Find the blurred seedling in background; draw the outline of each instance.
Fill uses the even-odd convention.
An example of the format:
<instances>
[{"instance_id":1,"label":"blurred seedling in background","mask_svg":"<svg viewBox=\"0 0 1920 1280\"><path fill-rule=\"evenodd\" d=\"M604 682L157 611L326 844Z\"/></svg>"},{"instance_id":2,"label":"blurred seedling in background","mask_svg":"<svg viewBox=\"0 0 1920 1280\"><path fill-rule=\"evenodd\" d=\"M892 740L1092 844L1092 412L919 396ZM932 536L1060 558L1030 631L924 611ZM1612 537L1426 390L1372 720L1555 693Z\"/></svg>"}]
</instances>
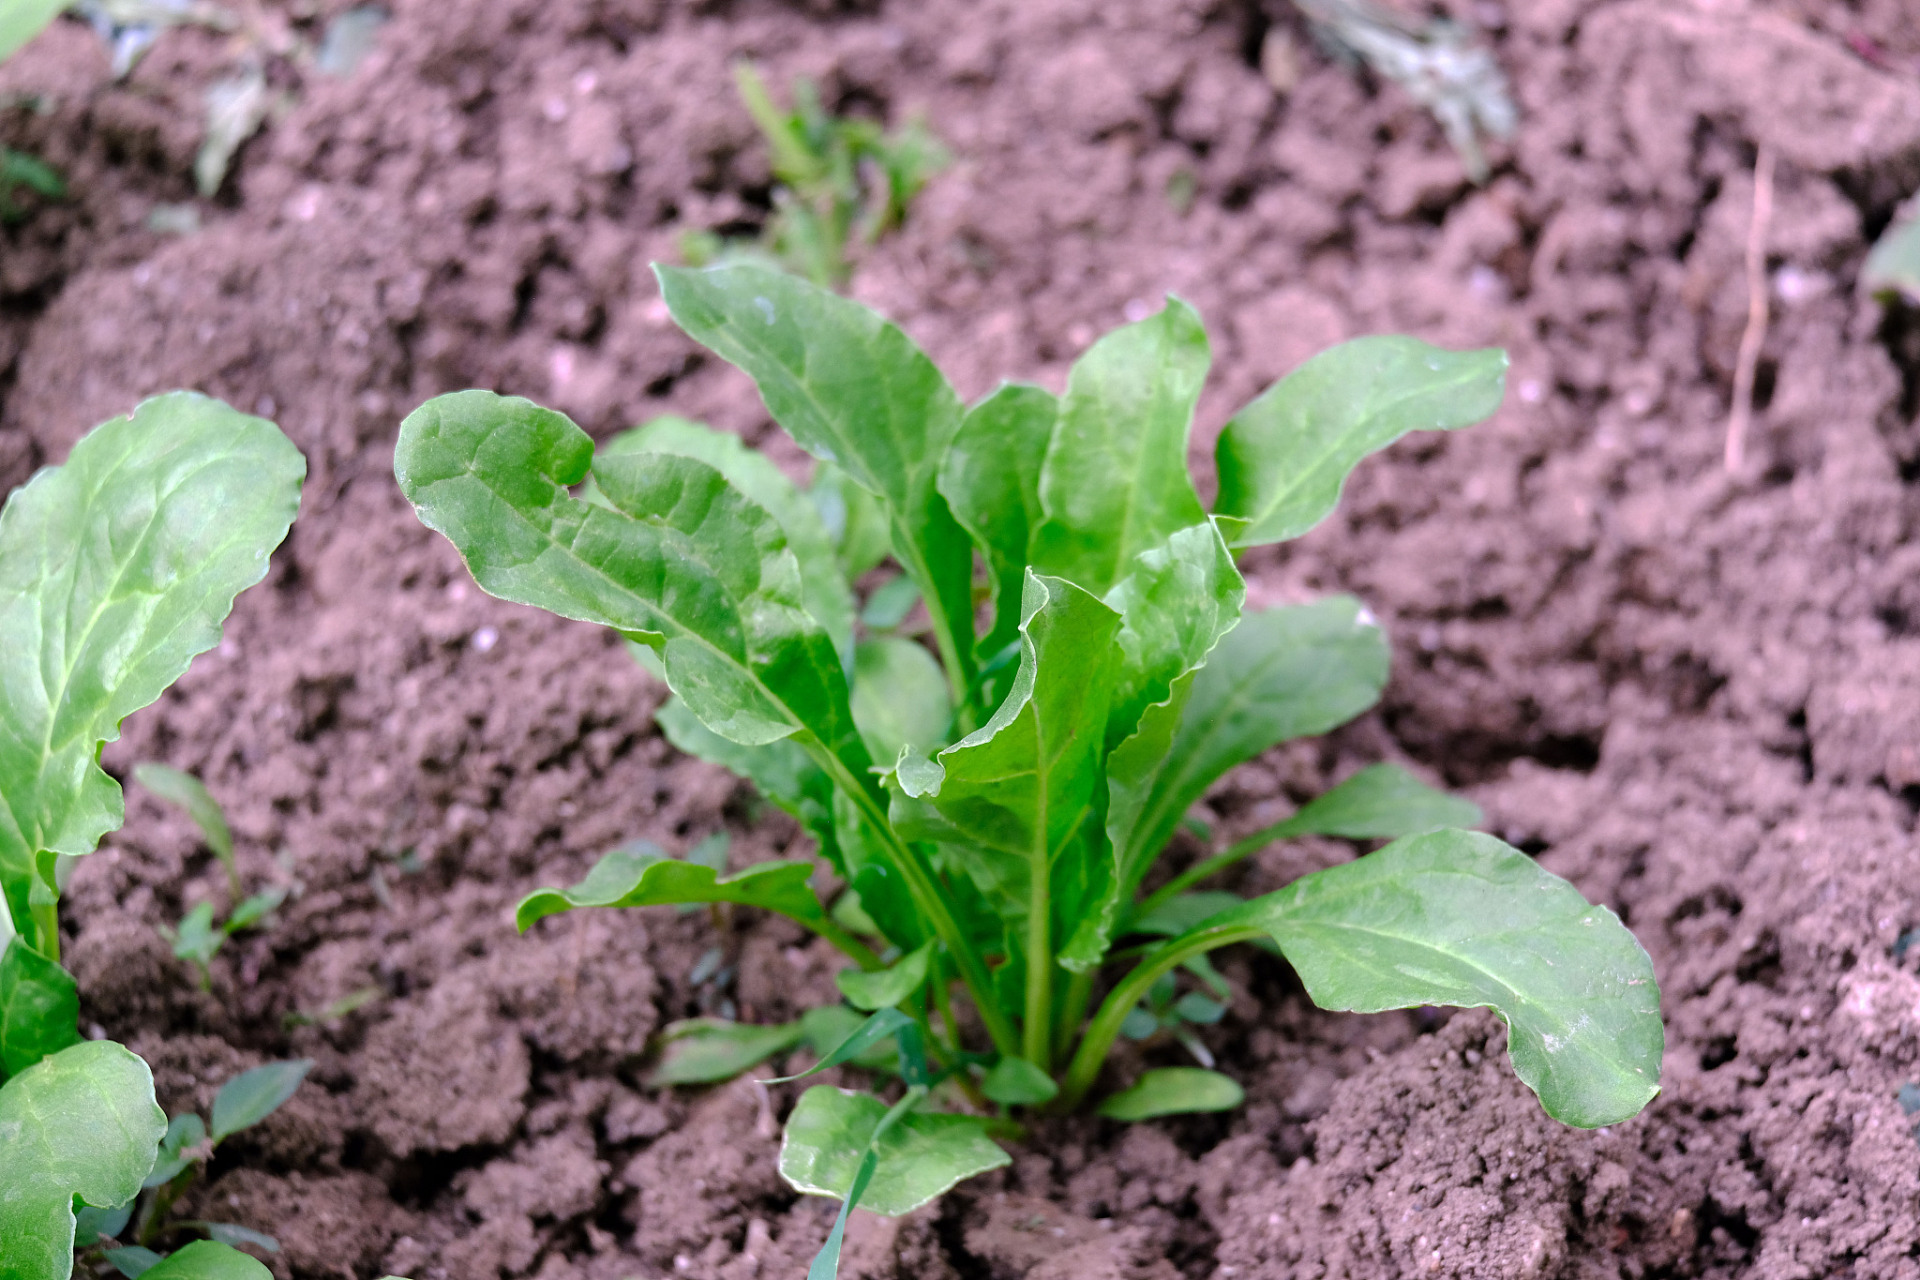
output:
<instances>
[{"instance_id":1,"label":"blurred seedling in background","mask_svg":"<svg viewBox=\"0 0 1920 1280\"><path fill-rule=\"evenodd\" d=\"M188 1111L169 1120L155 1165L142 1183L142 1193L137 1202L109 1210L85 1208L77 1216L75 1246L83 1263L97 1257L131 1280L147 1274L168 1255L156 1249L183 1235L200 1235L212 1242L235 1248L250 1246L271 1254L280 1252L276 1238L238 1224L172 1218L172 1212L179 1199L197 1181L223 1141L262 1122L291 1098L314 1064L304 1059L266 1064L233 1077L217 1092L209 1119Z\"/></svg>"},{"instance_id":2,"label":"blurred seedling in background","mask_svg":"<svg viewBox=\"0 0 1920 1280\"><path fill-rule=\"evenodd\" d=\"M211 986L210 964L226 940L241 930L258 927L287 899L287 889L275 888L244 897L231 835L223 810L199 780L190 774L157 763L145 762L134 765L134 779L159 798L182 808L198 826L209 850L214 853L225 870L232 908L225 920L216 924L215 906L208 900L193 906L173 930L162 929L172 944L174 955L195 965L203 991Z\"/></svg>"},{"instance_id":3,"label":"blurred seedling in background","mask_svg":"<svg viewBox=\"0 0 1920 1280\"><path fill-rule=\"evenodd\" d=\"M1861 286L1869 293L1889 299L1900 299L1909 307L1920 307L1920 195L1915 195L1895 216L1871 249L1861 271Z\"/></svg>"},{"instance_id":4,"label":"blurred seedling in background","mask_svg":"<svg viewBox=\"0 0 1920 1280\"><path fill-rule=\"evenodd\" d=\"M1440 18L1412 17L1374 0L1294 0L1295 6L1306 16L1315 35L1335 56L1350 63L1359 62L1400 85L1436 118L1474 183L1485 184L1490 173L1482 138L1509 139L1517 128L1518 114L1506 78L1492 55L1468 26Z\"/></svg>"},{"instance_id":5,"label":"blurred seedling in background","mask_svg":"<svg viewBox=\"0 0 1920 1280\"><path fill-rule=\"evenodd\" d=\"M692 230L682 237L682 253L695 267L744 256L765 255L823 287L841 289L848 283L859 252L902 223L914 198L949 161L945 150L922 122L914 120L889 133L870 120L832 116L823 106L816 86L805 77L794 80L792 110L778 107L754 65L744 60L733 65L738 92L768 145L774 178L773 209L757 241L730 240L708 230Z\"/></svg>"},{"instance_id":6,"label":"blurred seedling in background","mask_svg":"<svg viewBox=\"0 0 1920 1280\"><path fill-rule=\"evenodd\" d=\"M832 1276L853 1206L895 1216L1010 1158L994 1139L1018 1136L1012 1108L1070 1111L1117 1083L1102 1077L1117 1037L1165 1038L1205 1062L1204 1032L1232 997L1207 954L1243 942L1279 950L1321 1007L1369 1012L1434 1005L1496 1008L1509 1027L1509 1060L1551 1116L1589 1128L1634 1116L1657 1091L1663 1033L1651 960L1614 915L1497 838L1457 828L1479 812L1385 763L1352 775L1278 823L1163 879L1153 873L1215 781L1282 742L1329 732L1374 705L1388 677L1389 649L1379 624L1351 596L1248 610L1240 553L1302 536L1332 512L1352 468L1411 431L1462 429L1495 411L1504 390L1504 352L1449 352L1408 337L1363 337L1315 356L1236 413L1218 437L1213 509L1204 506L1187 465L1193 415L1211 358L1200 317L1180 299L1095 341L1069 371L1065 394L1009 382L969 407L906 334L865 307L759 263L735 262L701 271L656 267L669 312L687 333L755 378L772 418L819 461L817 501L738 437L679 419L658 420L599 446L560 413L479 389L434 398L406 418L395 449L395 476L424 523L448 537L488 593L614 629L673 693L654 718L673 745L741 775L813 835L830 880L801 858L760 862L735 871L635 844L607 853L572 887L539 890L518 905L519 928L570 909L735 904L783 913L853 962L835 975L844 1003L771 1028L700 1018L670 1027L656 1082L714 1079L806 1044L824 1054L804 1075L865 1059L885 1064L872 1092L810 1087L788 1115L779 1171L798 1191L840 1198L841 1214L810 1274ZM1196 882L1231 870L1271 841L1303 835L1392 842L1252 900ZM1153 1066L1096 1108L1127 1120L1238 1105L1241 1085L1203 1066ZM880 511L886 579L864 549L849 552L859 488Z\"/></svg>"}]
</instances>

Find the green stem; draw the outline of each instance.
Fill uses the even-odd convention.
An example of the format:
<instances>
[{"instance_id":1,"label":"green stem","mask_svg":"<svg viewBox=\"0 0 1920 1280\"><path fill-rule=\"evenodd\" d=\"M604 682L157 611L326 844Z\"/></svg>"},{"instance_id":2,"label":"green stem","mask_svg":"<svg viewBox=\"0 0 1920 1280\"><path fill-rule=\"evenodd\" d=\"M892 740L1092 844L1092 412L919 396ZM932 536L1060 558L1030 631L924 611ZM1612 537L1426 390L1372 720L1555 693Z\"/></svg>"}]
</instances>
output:
<instances>
[{"instance_id":1,"label":"green stem","mask_svg":"<svg viewBox=\"0 0 1920 1280\"><path fill-rule=\"evenodd\" d=\"M1049 1109L1060 1112L1069 1111L1078 1106L1094 1083L1128 1013L1145 997L1155 980L1189 958L1223 946L1267 935L1256 926L1234 926L1211 929L1173 940L1146 958L1109 994L1085 1034L1063 1080L1061 1091Z\"/></svg>"},{"instance_id":2,"label":"green stem","mask_svg":"<svg viewBox=\"0 0 1920 1280\"><path fill-rule=\"evenodd\" d=\"M948 1046L957 1059L961 1049L958 1024L953 1008L944 958L936 953L934 960L933 990L935 1006L941 1017Z\"/></svg>"},{"instance_id":3,"label":"green stem","mask_svg":"<svg viewBox=\"0 0 1920 1280\"><path fill-rule=\"evenodd\" d=\"M1093 988L1094 970L1071 973L1064 1003L1056 1024L1053 1054L1056 1061L1065 1055L1071 1047L1073 1036L1085 1019Z\"/></svg>"},{"instance_id":4,"label":"green stem","mask_svg":"<svg viewBox=\"0 0 1920 1280\"><path fill-rule=\"evenodd\" d=\"M1145 899L1135 908L1134 918L1143 916L1193 885L1232 866L1277 840L1295 834L1290 828L1293 820L1289 818L1273 824L1238 841L1221 853L1205 859L1188 868Z\"/></svg>"},{"instance_id":5,"label":"green stem","mask_svg":"<svg viewBox=\"0 0 1920 1280\"><path fill-rule=\"evenodd\" d=\"M30 918L36 935L36 949L44 958L59 963L61 950L58 923L58 906L59 896L56 877L57 855L42 852L35 860L36 869L30 880L28 901Z\"/></svg>"},{"instance_id":6,"label":"green stem","mask_svg":"<svg viewBox=\"0 0 1920 1280\"><path fill-rule=\"evenodd\" d=\"M1041 845L1029 870L1030 887L1026 942L1026 990L1023 1044L1026 1060L1051 1075L1053 1027L1052 1023L1053 963L1050 941L1050 870L1046 847L1046 826L1044 820L1037 824L1037 842Z\"/></svg>"},{"instance_id":7,"label":"green stem","mask_svg":"<svg viewBox=\"0 0 1920 1280\"><path fill-rule=\"evenodd\" d=\"M964 652L956 641L952 624L927 565L917 553L918 548L904 529L895 525L894 556L920 587L922 601L930 619L935 641L957 713L963 719L970 719L973 706L973 667L970 642ZM911 548L912 554L902 554L901 547ZM966 632L971 637L971 618Z\"/></svg>"},{"instance_id":8,"label":"green stem","mask_svg":"<svg viewBox=\"0 0 1920 1280\"><path fill-rule=\"evenodd\" d=\"M931 869L918 852L898 837L874 795L834 753L820 746L810 754L857 806L884 844L917 904L955 960L961 976L998 1051L1016 1056L1018 1040L1010 1023L992 1000L993 986L984 962L959 926Z\"/></svg>"}]
</instances>

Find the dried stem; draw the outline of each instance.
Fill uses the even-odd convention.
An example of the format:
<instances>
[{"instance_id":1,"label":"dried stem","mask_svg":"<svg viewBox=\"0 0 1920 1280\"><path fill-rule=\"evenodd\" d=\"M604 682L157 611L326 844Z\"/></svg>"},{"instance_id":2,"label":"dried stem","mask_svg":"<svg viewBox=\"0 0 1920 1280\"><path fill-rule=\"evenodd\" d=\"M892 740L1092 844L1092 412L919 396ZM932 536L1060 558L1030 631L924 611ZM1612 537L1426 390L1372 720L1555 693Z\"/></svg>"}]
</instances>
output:
<instances>
[{"instance_id":1,"label":"dried stem","mask_svg":"<svg viewBox=\"0 0 1920 1280\"><path fill-rule=\"evenodd\" d=\"M1769 320L1769 284L1766 271L1766 243L1773 202L1774 154L1769 146L1759 146L1755 168L1753 206L1745 257L1745 268L1748 287L1748 318L1739 349L1725 444L1725 468L1734 475L1743 469L1756 371Z\"/></svg>"}]
</instances>

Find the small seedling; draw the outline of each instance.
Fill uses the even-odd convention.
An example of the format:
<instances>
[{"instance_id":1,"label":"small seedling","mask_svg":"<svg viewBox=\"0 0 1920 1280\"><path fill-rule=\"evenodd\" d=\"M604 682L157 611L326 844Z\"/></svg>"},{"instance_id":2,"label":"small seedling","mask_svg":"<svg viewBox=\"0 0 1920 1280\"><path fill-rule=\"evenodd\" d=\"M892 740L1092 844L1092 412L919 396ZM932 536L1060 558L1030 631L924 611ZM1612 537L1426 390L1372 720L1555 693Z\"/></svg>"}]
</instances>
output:
<instances>
[{"instance_id":1,"label":"small seedling","mask_svg":"<svg viewBox=\"0 0 1920 1280\"><path fill-rule=\"evenodd\" d=\"M774 178L773 211L758 242L728 241L708 231L692 232L683 238L682 251L695 266L761 252L824 287L843 288L851 277L854 251L871 245L902 222L913 199L948 161L943 148L921 122L913 121L889 134L867 120L835 117L824 108L815 85L804 77L795 80L792 111L777 107L754 65L743 60L734 65L737 90L769 147Z\"/></svg>"},{"instance_id":2,"label":"small seedling","mask_svg":"<svg viewBox=\"0 0 1920 1280\"><path fill-rule=\"evenodd\" d=\"M0 519L0 800L0 1004L0 1134L14 1134L0 1163L0 1274L12 1280L66 1280L72 1271L77 1204L98 1232L98 1215L129 1207L156 1166L167 1129L146 1064L118 1044L79 1041L77 988L60 963L59 901L74 864L123 822L123 793L97 761L127 715L157 699L218 636L236 595L260 579L295 515L306 464L275 425L194 393L159 396L86 434L64 465L44 469L9 497ZM263 1266L212 1240L155 1276L265 1276Z\"/></svg>"},{"instance_id":3,"label":"small seedling","mask_svg":"<svg viewBox=\"0 0 1920 1280\"><path fill-rule=\"evenodd\" d=\"M196 903L173 930L163 929L177 957L194 965L203 991L211 988L211 962L228 938L243 930L260 926L286 899L287 891L276 887L244 898L230 831L224 813L203 784L193 775L155 763L145 762L134 765L134 779L158 797L183 808L200 828L206 843L225 869L230 896L236 904L224 922L217 922L212 902Z\"/></svg>"},{"instance_id":4,"label":"small seedling","mask_svg":"<svg viewBox=\"0 0 1920 1280\"><path fill-rule=\"evenodd\" d=\"M1182 301L1096 342L1070 371L1065 394L1009 383L969 408L903 332L858 304L760 265L734 264L703 271L657 268L669 312L692 336L755 377L771 415L809 452L834 464L835 500L813 503L737 438L685 424L650 426L602 451L562 414L480 390L438 397L409 416L399 433L395 475L425 523L450 538L487 592L615 629L674 692L656 718L673 744L741 774L812 833L843 895L829 911L810 861L770 860L735 871L629 848L606 854L577 886L535 892L517 909L520 928L569 909L729 902L781 912L847 955L837 1044L808 1074L883 1051L898 1082L882 1096L811 1087L789 1116L780 1170L800 1191L840 1197L843 1212L812 1275L831 1276L850 1207L900 1214L1009 1157L993 1140L1014 1131L987 1105L1069 1111L1101 1089L1108 1052L1124 1030L1194 1042L1230 994L1206 954L1243 941L1278 949L1322 1008L1365 1011L1435 1005L1494 1008L1508 1025L1512 1065L1555 1118L1590 1127L1634 1116L1656 1092L1663 1037L1651 961L1614 915L1497 838L1448 827L1479 815L1390 765L1365 770L1267 830L1146 889L1190 811L1224 773L1285 740L1327 732L1373 704L1387 677L1382 631L1352 598L1248 611L1237 553L1304 534L1332 511L1351 468L1411 430L1462 428L1491 414L1503 393L1504 353L1444 351L1406 337L1361 338L1315 357L1232 417L1216 448L1219 494L1209 512L1186 471L1189 427L1210 357L1198 316ZM1392 839L1384 848L1252 900L1194 886L1275 839L1309 834ZM805 1020L773 1029L704 1020L674 1027L660 1080L717 1079L811 1039ZM883 514L893 567L917 594L911 637L898 608L859 602L825 511L844 508L851 481ZM1234 1105L1239 1084L1198 1066L1151 1072L1099 1105L1124 1120ZM1166 980L1183 969L1203 985L1184 996Z\"/></svg>"}]
</instances>

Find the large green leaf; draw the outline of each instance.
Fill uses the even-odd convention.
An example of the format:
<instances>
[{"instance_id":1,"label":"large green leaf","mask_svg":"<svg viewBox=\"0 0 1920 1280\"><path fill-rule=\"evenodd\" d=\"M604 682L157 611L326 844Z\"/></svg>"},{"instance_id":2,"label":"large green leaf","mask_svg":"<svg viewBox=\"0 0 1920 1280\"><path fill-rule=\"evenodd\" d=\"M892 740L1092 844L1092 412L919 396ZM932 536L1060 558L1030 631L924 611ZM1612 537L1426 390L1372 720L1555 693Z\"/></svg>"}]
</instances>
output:
<instances>
[{"instance_id":1,"label":"large green leaf","mask_svg":"<svg viewBox=\"0 0 1920 1280\"><path fill-rule=\"evenodd\" d=\"M1045 518L1040 502L1041 470L1059 413L1059 402L1048 390L1030 384L1006 383L968 410L940 467L938 484L956 519L969 531L984 556L995 583L994 625L977 647L983 660L1015 641L1032 537Z\"/></svg>"},{"instance_id":2,"label":"large green leaf","mask_svg":"<svg viewBox=\"0 0 1920 1280\"><path fill-rule=\"evenodd\" d=\"M1215 505L1232 545L1239 548L1292 539L1308 531L1335 508L1346 477L1360 460L1416 429L1452 430L1479 422L1497 410L1503 393L1507 356L1497 348L1453 353L1404 336L1369 336L1350 341L1314 356L1242 409L1227 425L1215 446L1221 492Z\"/></svg>"},{"instance_id":3,"label":"large green leaf","mask_svg":"<svg viewBox=\"0 0 1920 1280\"><path fill-rule=\"evenodd\" d=\"M1010 1157L987 1136L984 1121L970 1116L916 1113L903 1116L875 1143L878 1165L858 1205L882 1216L899 1216L932 1200L962 1180L1010 1163ZM783 1177L801 1193L845 1198L877 1125L889 1108L872 1095L818 1085L806 1091L787 1122L778 1166Z\"/></svg>"},{"instance_id":4,"label":"large green leaf","mask_svg":"<svg viewBox=\"0 0 1920 1280\"><path fill-rule=\"evenodd\" d=\"M1352 839L1394 838L1442 827L1470 828L1479 825L1483 816L1477 804L1430 787L1399 766L1384 763L1368 766L1303 806L1295 814L1265 832L1270 840L1306 835L1324 835Z\"/></svg>"},{"instance_id":5,"label":"large green leaf","mask_svg":"<svg viewBox=\"0 0 1920 1280\"><path fill-rule=\"evenodd\" d=\"M845 677L828 635L804 610L798 565L775 518L734 490L719 472L694 458L648 453L618 455L600 460L593 475L613 510L568 496L592 463L592 441L564 416L520 399L471 390L432 399L404 420L396 449L395 476L424 523L449 537L483 589L496 596L614 628L659 650L669 684L711 730L748 747L794 736L836 756L858 778L870 762L852 721Z\"/></svg>"},{"instance_id":6,"label":"large green leaf","mask_svg":"<svg viewBox=\"0 0 1920 1280\"><path fill-rule=\"evenodd\" d=\"M0 5L0 61L10 57L53 21L71 0L5 0Z\"/></svg>"},{"instance_id":7,"label":"large green leaf","mask_svg":"<svg viewBox=\"0 0 1920 1280\"><path fill-rule=\"evenodd\" d=\"M896 637L880 637L862 642L856 647L852 710L869 750L876 760L895 761L903 747L911 746L923 752L933 750L945 739L953 713L947 683L935 658L926 648L912 641Z\"/></svg>"},{"instance_id":8,"label":"large green leaf","mask_svg":"<svg viewBox=\"0 0 1920 1280\"><path fill-rule=\"evenodd\" d=\"M886 504L892 522L894 554L920 584L933 623L962 688L971 679L973 658L972 547L936 486L938 469L963 415L961 403L939 370L900 330L867 308L792 276L753 263L733 263L698 271L655 266L664 299L674 318L688 334L752 376L770 413L801 446L818 458L835 464Z\"/></svg>"},{"instance_id":9,"label":"large green leaf","mask_svg":"<svg viewBox=\"0 0 1920 1280\"><path fill-rule=\"evenodd\" d=\"M735 903L773 910L807 924L825 919L818 897L809 885L813 865L799 861L762 862L726 877L712 868L674 858L646 846L623 846L604 855L578 884L569 889L542 889L524 898L516 910L516 926L523 931L542 918L576 908L605 907L621 908L689 903Z\"/></svg>"},{"instance_id":10,"label":"large green leaf","mask_svg":"<svg viewBox=\"0 0 1920 1280\"><path fill-rule=\"evenodd\" d=\"M194 393L177 392L145 401L128 417L113 419L83 436L64 465L43 470L13 495L0 515L0 814L0 880L17 922L25 922L28 890L37 853L86 854L124 819L120 786L97 766L101 744L117 739L123 717L155 700L218 635L236 594L260 579L295 515L306 462L275 425Z\"/></svg>"},{"instance_id":11,"label":"large green leaf","mask_svg":"<svg viewBox=\"0 0 1920 1280\"><path fill-rule=\"evenodd\" d=\"M264 1264L224 1243L207 1240L191 1242L142 1273L142 1280L270 1280L272 1273Z\"/></svg>"},{"instance_id":12,"label":"large green leaf","mask_svg":"<svg viewBox=\"0 0 1920 1280\"><path fill-rule=\"evenodd\" d=\"M44 1058L79 1042L77 988L71 976L58 964L43 957L18 937L11 937L0 951L0 1082L28 1068Z\"/></svg>"},{"instance_id":13,"label":"large green leaf","mask_svg":"<svg viewBox=\"0 0 1920 1280\"><path fill-rule=\"evenodd\" d=\"M851 670L853 655L853 601L827 529L815 505L765 456L747 447L738 436L682 418L666 416L611 437L596 450L596 458L648 451L694 457L719 471L745 497L767 510L780 524L800 567L804 606L830 635L846 669Z\"/></svg>"},{"instance_id":14,"label":"large green leaf","mask_svg":"<svg viewBox=\"0 0 1920 1280\"><path fill-rule=\"evenodd\" d=\"M1431 1005L1494 1008L1509 1027L1509 1054L1515 1070L1555 1119L1584 1128L1614 1123L1636 1115L1657 1092L1664 1038L1655 976L1648 955L1608 908L1588 904L1576 889L1503 842L1485 834L1447 830L1408 836L1351 863L1316 872L1285 888L1212 918L1183 939L1252 925L1273 937L1316 1002L1324 1008L1366 1012Z\"/></svg>"},{"instance_id":15,"label":"large green leaf","mask_svg":"<svg viewBox=\"0 0 1920 1280\"><path fill-rule=\"evenodd\" d=\"M1158 765L1144 749L1137 760L1117 753L1109 772L1130 782L1124 789L1115 787L1109 829L1125 835L1119 847L1124 883L1130 894L1191 805L1226 771L1281 742L1328 731L1360 713L1375 701L1387 678L1389 654L1385 638L1351 597L1333 597L1307 605L1284 606L1246 615L1223 639L1193 679L1192 689ZM1142 729L1166 732L1164 720Z\"/></svg>"},{"instance_id":16,"label":"large green leaf","mask_svg":"<svg viewBox=\"0 0 1920 1280\"><path fill-rule=\"evenodd\" d=\"M167 1123L155 1100L151 1074L144 1062L117 1043L95 1040L70 1047L11 1078L0 1090L0 1218L0 1276L10 1280L66 1280L72 1270L76 1200L98 1208L114 1208L133 1200L154 1160Z\"/></svg>"},{"instance_id":17,"label":"large green leaf","mask_svg":"<svg viewBox=\"0 0 1920 1280\"><path fill-rule=\"evenodd\" d=\"M1194 409L1211 358L1199 316L1184 302L1171 296L1161 313L1103 336L1074 364L1041 475L1040 495L1048 519L1035 534L1032 562L1037 571L1062 576L1099 595L1123 578L1137 553L1163 544L1175 532L1202 522L1205 515L1187 470L1186 449Z\"/></svg>"},{"instance_id":18,"label":"large green leaf","mask_svg":"<svg viewBox=\"0 0 1920 1280\"><path fill-rule=\"evenodd\" d=\"M1108 592L1104 601L1122 616L1122 624L1116 639L1121 658L1106 738L1114 746L1135 732L1147 707L1172 698L1175 681L1204 665L1220 640L1239 623L1246 587L1219 533L1209 521L1173 533L1164 544L1138 553L1125 577Z\"/></svg>"}]
</instances>

